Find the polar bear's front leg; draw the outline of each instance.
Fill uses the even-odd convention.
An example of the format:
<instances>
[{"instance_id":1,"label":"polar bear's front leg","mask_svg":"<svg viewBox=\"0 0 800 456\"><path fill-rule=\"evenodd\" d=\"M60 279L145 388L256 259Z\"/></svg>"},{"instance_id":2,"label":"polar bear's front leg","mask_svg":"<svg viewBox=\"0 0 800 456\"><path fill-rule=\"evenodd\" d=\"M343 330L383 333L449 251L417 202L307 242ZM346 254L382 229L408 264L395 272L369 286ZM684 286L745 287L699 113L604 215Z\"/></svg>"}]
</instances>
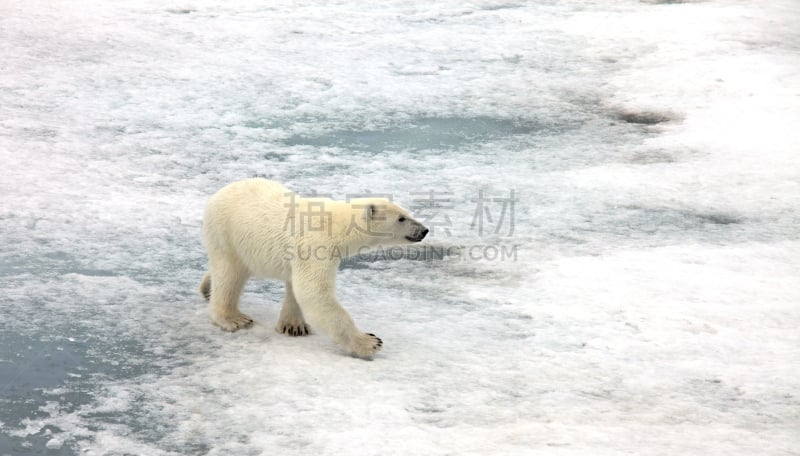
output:
<instances>
[{"instance_id":1,"label":"polar bear's front leg","mask_svg":"<svg viewBox=\"0 0 800 456\"><path fill-rule=\"evenodd\" d=\"M326 333L336 342L344 347L351 353L359 357L368 358L372 356L382 348L382 340L373 334L361 332L356 326L349 314L341 305L335 295L335 279L331 278L323 279L316 275L297 274L293 279L293 290L302 313L307 317L315 328L319 328Z\"/></svg>"},{"instance_id":2,"label":"polar bear's front leg","mask_svg":"<svg viewBox=\"0 0 800 456\"><path fill-rule=\"evenodd\" d=\"M275 328L277 332L286 334L292 336L304 336L309 334L310 330L304 319L302 311L299 306L294 295L291 282L287 281L285 284L285 298L280 312L280 316L277 324Z\"/></svg>"}]
</instances>

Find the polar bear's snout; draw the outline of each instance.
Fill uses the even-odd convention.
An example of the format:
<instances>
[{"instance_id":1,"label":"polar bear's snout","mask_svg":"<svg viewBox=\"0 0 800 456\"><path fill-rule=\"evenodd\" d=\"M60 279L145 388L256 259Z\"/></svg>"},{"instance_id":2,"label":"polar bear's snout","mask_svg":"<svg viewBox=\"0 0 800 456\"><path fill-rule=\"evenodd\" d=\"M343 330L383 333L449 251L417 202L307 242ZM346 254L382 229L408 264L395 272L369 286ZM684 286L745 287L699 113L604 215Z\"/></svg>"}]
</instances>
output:
<instances>
[{"instance_id":1,"label":"polar bear's snout","mask_svg":"<svg viewBox=\"0 0 800 456\"><path fill-rule=\"evenodd\" d=\"M419 242L423 240L429 231L425 226L415 221L414 223L411 234L406 236L406 239L412 242Z\"/></svg>"}]
</instances>

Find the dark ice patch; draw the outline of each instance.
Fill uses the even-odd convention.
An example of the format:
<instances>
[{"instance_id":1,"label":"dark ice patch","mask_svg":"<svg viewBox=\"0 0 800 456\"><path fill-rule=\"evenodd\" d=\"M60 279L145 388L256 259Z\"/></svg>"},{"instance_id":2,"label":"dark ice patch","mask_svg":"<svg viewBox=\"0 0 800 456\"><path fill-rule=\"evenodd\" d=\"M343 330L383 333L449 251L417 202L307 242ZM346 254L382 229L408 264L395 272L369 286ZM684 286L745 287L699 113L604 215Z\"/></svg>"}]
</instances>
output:
<instances>
[{"instance_id":1,"label":"dark ice patch","mask_svg":"<svg viewBox=\"0 0 800 456\"><path fill-rule=\"evenodd\" d=\"M82 261L69 253L61 251L46 252L40 256L34 256L22 255L10 256L0 259L0 277L24 274L30 274L48 277L70 274L97 277L110 277L119 276L120 274L112 270L88 267L84 265Z\"/></svg>"},{"instance_id":2,"label":"dark ice patch","mask_svg":"<svg viewBox=\"0 0 800 456\"><path fill-rule=\"evenodd\" d=\"M654 125L675 120L676 116L664 112L644 111L623 110L615 113L614 116L617 119L628 123L646 125Z\"/></svg>"},{"instance_id":3,"label":"dark ice patch","mask_svg":"<svg viewBox=\"0 0 800 456\"><path fill-rule=\"evenodd\" d=\"M705 0L639 0L643 3L652 4L678 4L693 3L697 3Z\"/></svg>"},{"instance_id":4,"label":"dark ice patch","mask_svg":"<svg viewBox=\"0 0 800 456\"><path fill-rule=\"evenodd\" d=\"M502 4L498 4L484 5L479 9L486 11L495 11L507 9L512 9L519 8L523 6L522 4L512 3L506 3Z\"/></svg>"},{"instance_id":5,"label":"dark ice patch","mask_svg":"<svg viewBox=\"0 0 800 456\"><path fill-rule=\"evenodd\" d=\"M568 231L572 237L556 236L549 237L556 242L565 242L577 246L588 254L600 250L613 239L634 243L644 241L651 245L661 245L687 239L715 241L746 239L753 230L763 226L763 220L750 219L735 213L699 208L649 207L638 205L627 205L610 207L606 209L581 216L582 221L576 221Z\"/></svg>"},{"instance_id":6,"label":"dark ice patch","mask_svg":"<svg viewBox=\"0 0 800 456\"><path fill-rule=\"evenodd\" d=\"M730 225L742 223L745 219L734 214L719 212L688 209L649 207L633 205L623 207L624 212L618 221L630 229L647 233L660 233L673 231L692 231L703 230L716 225Z\"/></svg>"},{"instance_id":7,"label":"dark ice patch","mask_svg":"<svg viewBox=\"0 0 800 456\"><path fill-rule=\"evenodd\" d=\"M33 337L10 331L0 334L0 414L0 419L8 429L22 428L26 419L46 418L49 413L43 409L48 403L58 400L60 409L68 411L76 409L79 405L88 403L93 399L90 388L75 385L86 385L91 363L87 356L85 344L45 335ZM33 454L64 455L77 454L69 440L59 449L47 448L47 442L52 438L58 438L63 430L49 424L34 434L21 437L6 435L5 439L0 439L0 454ZM54 388L63 388L56 395L48 391Z\"/></svg>"},{"instance_id":8,"label":"dark ice patch","mask_svg":"<svg viewBox=\"0 0 800 456\"><path fill-rule=\"evenodd\" d=\"M167 9L167 12L174 14L190 14L196 12L196 9L190 8L169 8L171 9Z\"/></svg>"},{"instance_id":9,"label":"dark ice patch","mask_svg":"<svg viewBox=\"0 0 800 456\"><path fill-rule=\"evenodd\" d=\"M266 152L263 156L265 160L272 162L285 162L287 159L286 154L275 151L271 151L270 152Z\"/></svg>"},{"instance_id":10,"label":"dark ice patch","mask_svg":"<svg viewBox=\"0 0 800 456\"><path fill-rule=\"evenodd\" d=\"M677 161L677 159L674 155L664 151L649 151L645 152L635 152L627 161L633 164L644 164L673 163Z\"/></svg>"},{"instance_id":11,"label":"dark ice patch","mask_svg":"<svg viewBox=\"0 0 800 456\"><path fill-rule=\"evenodd\" d=\"M742 222L742 219L739 217L727 214L721 213L691 213L691 215L695 217L702 222L714 224L718 225L722 225L737 224Z\"/></svg>"}]
</instances>

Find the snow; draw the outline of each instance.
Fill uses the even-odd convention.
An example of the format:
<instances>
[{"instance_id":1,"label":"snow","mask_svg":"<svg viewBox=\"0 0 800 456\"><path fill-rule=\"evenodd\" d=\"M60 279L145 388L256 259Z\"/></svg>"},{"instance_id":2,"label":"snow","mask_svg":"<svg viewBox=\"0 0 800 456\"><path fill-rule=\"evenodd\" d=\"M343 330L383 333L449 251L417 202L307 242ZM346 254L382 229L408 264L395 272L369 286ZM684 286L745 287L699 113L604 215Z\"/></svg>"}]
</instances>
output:
<instances>
[{"instance_id":1,"label":"snow","mask_svg":"<svg viewBox=\"0 0 800 456\"><path fill-rule=\"evenodd\" d=\"M800 449L800 214L800 39L797 2L591 2L572 0L533 2L339 2L325 5L312 2L26 2L10 0L0 6L0 266L0 454L427 454L796 454ZM380 335L385 348L372 362L351 358L322 334L290 339L274 332L283 285L265 281L249 283L241 307L258 321L251 330L228 334L213 327L196 289L206 265L199 230L206 198L226 183L255 175L276 179L296 190L343 198L368 192L388 194L436 227L422 250L352 259L339 273L339 297L363 329Z\"/></svg>"}]
</instances>

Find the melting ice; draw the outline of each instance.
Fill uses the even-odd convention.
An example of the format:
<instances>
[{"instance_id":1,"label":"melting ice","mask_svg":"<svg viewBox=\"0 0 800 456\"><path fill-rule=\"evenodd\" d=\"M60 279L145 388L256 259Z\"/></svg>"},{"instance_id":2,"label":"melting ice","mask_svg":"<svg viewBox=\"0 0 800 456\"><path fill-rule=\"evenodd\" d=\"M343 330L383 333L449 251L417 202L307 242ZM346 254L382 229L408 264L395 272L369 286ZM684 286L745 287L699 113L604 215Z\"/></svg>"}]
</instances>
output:
<instances>
[{"instance_id":1,"label":"melting ice","mask_svg":"<svg viewBox=\"0 0 800 456\"><path fill-rule=\"evenodd\" d=\"M800 59L797 2L542 1L538 2L342 2L326 5L302 2L115 2L49 3L12 1L0 5L0 241L0 454L477 454L795 454L800 448L800 332L800 153ZM256 175L275 179L302 193L343 197L370 192L389 195L435 227L424 253L353 259L339 273L339 297L361 326L384 339L385 349L372 363L348 357L322 335L291 339L272 332L282 296L281 283L252 282L241 305L258 323L250 330L228 335L212 326L196 287L206 266L199 231L205 199L225 183Z\"/></svg>"}]
</instances>

